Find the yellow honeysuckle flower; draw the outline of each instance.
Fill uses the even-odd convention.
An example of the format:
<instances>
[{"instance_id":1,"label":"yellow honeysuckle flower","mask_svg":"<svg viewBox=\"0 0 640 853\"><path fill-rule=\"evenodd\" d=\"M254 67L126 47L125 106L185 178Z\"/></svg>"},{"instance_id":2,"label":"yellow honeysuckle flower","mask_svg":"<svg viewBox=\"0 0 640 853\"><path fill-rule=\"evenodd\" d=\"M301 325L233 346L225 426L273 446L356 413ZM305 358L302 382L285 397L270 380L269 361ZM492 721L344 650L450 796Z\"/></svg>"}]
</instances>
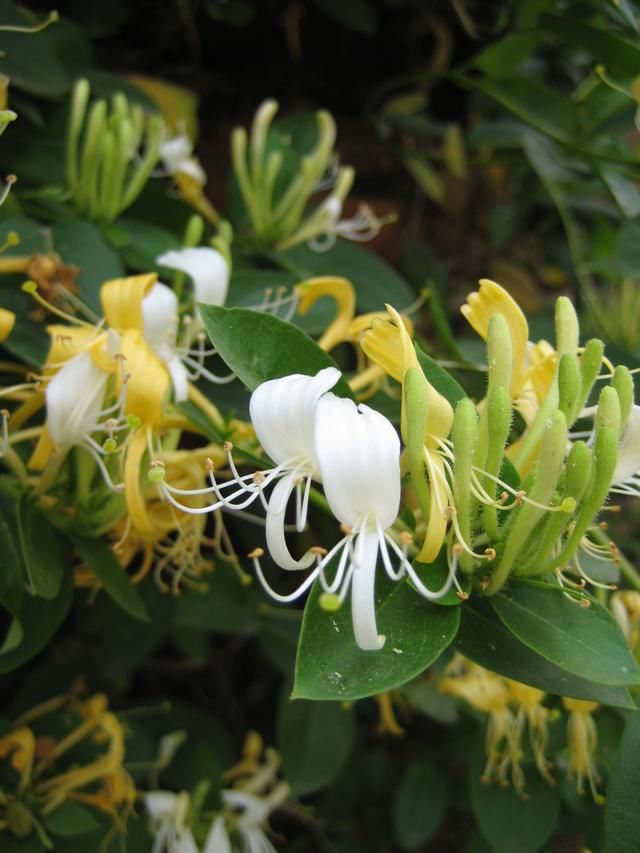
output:
<instances>
[{"instance_id":1,"label":"yellow honeysuckle flower","mask_svg":"<svg viewBox=\"0 0 640 853\"><path fill-rule=\"evenodd\" d=\"M468 295L467 301L461 308L461 312L477 334L486 341L488 336L490 318L494 314L500 314L505 318L510 332L512 344L513 364L509 391L515 407L528 425L532 422L554 378L556 367L556 350L546 341L542 340L535 344L529 341L529 327L525 316L518 304L502 286L488 279L480 279L478 290Z\"/></svg>"},{"instance_id":2,"label":"yellow honeysuckle flower","mask_svg":"<svg viewBox=\"0 0 640 853\"><path fill-rule=\"evenodd\" d=\"M427 529L423 545L417 559L421 562L432 562L439 553L445 538L448 522L448 508L453 505L452 491L447 478L444 460L440 454L441 444L450 433L454 418L452 406L427 380L420 366L413 344L403 320L395 309L386 305L390 321L374 320L371 329L363 335L361 345L367 356L403 385L403 438L407 441L406 426L406 403L404 389L404 380L408 370L417 369L424 380L426 396L427 414L424 426L424 464L429 482L431 505L425 519Z\"/></svg>"},{"instance_id":3,"label":"yellow honeysuckle flower","mask_svg":"<svg viewBox=\"0 0 640 853\"><path fill-rule=\"evenodd\" d=\"M578 793L582 794L584 790L584 780L588 781L594 801L599 804L604 803L604 798L597 790L597 785L600 780L597 771L595 759L597 744L597 730L593 715L600 705L596 702L563 697L562 704L569 713L569 719L567 727L568 749L568 778L575 776Z\"/></svg>"},{"instance_id":4,"label":"yellow honeysuckle flower","mask_svg":"<svg viewBox=\"0 0 640 853\"><path fill-rule=\"evenodd\" d=\"M554 784L555 781L548 771L548 762L546 758L546 754L548 743L548 732L549 710L542 703L546 695L544 691L511 679L505 679L507 685L513 701L518 707L516 718L516 726L521 730L526 720L529 727L529 738L536 766L543 777L549 784Z\"/></svg>"},{"instance_id":5,"label":"yellow honeysuckle flower","mask_svg":"<svg viewBox=\"0 0 640 853\"><path fill-rule=\"evenodd\" d=\"M14 312L4 308L0 308L0 342L4 341L10 334L14 327L16 316Z\"/></svg>"},{"instance_id":6,"label":"yellow honeysuckle flower","mask_svg":"<svg viewBox=\"0 0 640 853\"><path fill-rule=\"evenodd\" d=\"M20 787L23 788L27 783L31 775L36 746L36 739L31 729L26 726L21 726L0 738L0 760L11 756L11 766L20 774Z\"/></svg>"},{"instance_id":7,"label":"yellow honeysuckle flower","mask_svg":"<svg viewBox=\"0 0 640 853\"><path fill-rule=\"evenodd\" d=\"M305 315L318 300L324 297L331 297L336 303L337 313L335 318L327 327L317 343L324 351L330 351L338 344L348 339L349 326L355 316L356 302L355 291L352 282L343 277L325 276L309 279L296 286L295 290L299 297L297 309L299 314Z\"/></svg>"},{"instance_id":8,"label":"yellow honeysuckle flower","mask_svg":"<svg viewBox=\"0 0 640 853\"><path fill-rule=\"evenodd\" d=\"M109 327L120 333L130 329L143 330L143 317L142 300L151 290L158 278L156 272L110 280L103 284L100 291L100 297L105 319Z\"/></svg>"}]
</instances>

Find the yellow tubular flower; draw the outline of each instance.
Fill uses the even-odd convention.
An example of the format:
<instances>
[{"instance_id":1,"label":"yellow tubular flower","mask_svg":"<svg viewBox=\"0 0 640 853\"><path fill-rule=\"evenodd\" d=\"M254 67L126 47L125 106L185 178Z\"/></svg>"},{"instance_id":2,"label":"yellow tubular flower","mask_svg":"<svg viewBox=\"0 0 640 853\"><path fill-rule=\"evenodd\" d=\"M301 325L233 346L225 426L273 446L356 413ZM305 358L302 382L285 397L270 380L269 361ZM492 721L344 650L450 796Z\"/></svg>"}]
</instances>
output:
<instances>
[{"instance_id":1,"label":"yellow tubular flower","mask_svg":"<svg viewBox=\"0 0 640 853\"><path fill-rule=\"evenodd\" d=\"M370 330L364 334L361 344L366 355L392 377L403 383L403 404L402 425L403 439L407 442L406 417L406 402L404 380L408 370L417 369L423 378L426 395L426 418L424 426L424 464L429 482L431 504L427 513L426 507L421 507L427 527L424 543L417 559L424 563L432 562L439 553L445 538L448 522L447 508L452 505L452 493L446 476L444 462L439 452L441 441L447 438L451 430L454 414L450 404L427 380L420 366L413 344L403 320L395 309L387 305L387 311L391 321L374 321Z\"/></svg>"},{"instance_id":2,"label":"yellow tubular flower","mask_svg":"<svg viewBox=\"0 0 640 853\"><path fill-rule=\"evenodd\" d=\"M529 738L536 765L543 778L550 784L554 785L555 781L548 771L548 762L545 755L548 743L548 725L549 711L542 703L546 694L541 690L510 679L505 679L512 698L518 709L516 720L516 724L519 730L518 740L520 740L522 727L526 719L529 727Z\"/></svg>"},{"instance_id":3,"label":"yellow tubular flower","mask_svg":"<svg viewBox=\"0 0 640 853\"><path fill-rule=\"evenodd\" d=\"M11 755L11 766L20 774L20 790L25 787L31 775L36 745L35 737L30 728L23 726L12 731L0 739L0 759L4 759Z\"/></svg>"},{"instance_id":4,"label":"yellow tubular flower","mask_svg":"<svg viewBox=\"0 0 640 853\"><path fill-rule=\"evenodd\" d=\"M140 275L110 280L103 284L100 291L100 298L105 318L108 326L118 332L130 329L143 330L143 323L142 300L149 292L157 280L157 273L149 273Z\"/></svg>"},{"instance_id":5,"label":"yellow tubular flower","mask_svg":"<svg viewBox=\"0 0 640 853\"><path fill-rule=\"evenodd\" d=\"M0 308L0 342L4 341L9 335L13 329L16 317L15 313L5 308Z\"/></svg>"},{"instance_id":6,"label":"yellow tubular flower","mask_svg":"<svg viewBox=\"0 0 640 853\"><path fill-rule=\"evenodd\" d=\"M355 315L356 301L354 286L347 278L328 276L309 279L296 286L296 292L300 295L297 310L299 314L305 315L318 300L324 297L330 297L336 302L337 314L318 341L318 345L326 351L330 351L338 344L349 339L349 326Z\"/></svg>"},{"instance_id":7,"label":"yellow tubular flower","mask_svg":"<svg viewBox=\"0 0 640 853\"><path fill-rule=\"evenodd\" d=\"M598 702L568 698L563 698L562 702L569 715L567 730L568 746L568 778L575 776L578 793L583 794L585 778L588 782L594 801L598 804L604 803L604 798L597 790L597 785L600 780L597 771L595 760L597 744L597 728L592 714L599 707Z\"/></svg>"}]
</instances>

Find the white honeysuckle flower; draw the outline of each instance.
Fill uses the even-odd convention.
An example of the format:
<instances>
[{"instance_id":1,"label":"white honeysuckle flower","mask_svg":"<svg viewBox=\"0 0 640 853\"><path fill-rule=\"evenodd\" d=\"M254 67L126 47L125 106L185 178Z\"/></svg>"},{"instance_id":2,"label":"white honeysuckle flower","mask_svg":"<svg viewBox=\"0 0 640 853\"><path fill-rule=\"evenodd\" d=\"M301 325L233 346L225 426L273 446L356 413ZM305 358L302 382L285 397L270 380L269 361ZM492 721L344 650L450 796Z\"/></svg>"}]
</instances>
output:
<instances>
[{"instance_id":1,"label":"white honeysuckle flower","mask_svg":"<svg viewBox=\"0 0 640 853\"><path fill-rule=\"evenodd\" d=\"M267 821L270 813L285 801L289 794L289 786L285 783L280 783L268 795L259 796L246 790L234 789L226 789L222 791L222 803L234 811L234 815L240 815L234 819L234 828L240 837L242 844L243 853L277 853L276 849L268 838L263 828Z\"/></svg>"},{"instance_id":2,"label":"white honeysuckle flower","mask_svg":"<svg viewBox=\"0 0 640 853\"><path fill-rule=\"evenodd\" d=\"M364 405L326 393L320 399L315 408L315 456L328 503L335 516L347 530L347 534L327 553L316 557L316 567L295 592L285 596L275 593L267 584L261 569L258 556L254 556L254 563L260 582L277 601L286 602L294 600L319 579L325 592L327 608L337 609L343 603L350 589L353 627L357 645L364 650L380 650L386 639L378 633L375 609L375 575L379 555L389 577L396 582L408 574L417 591L427 599L437 599L446 594L453 582L453 570L441 590L433 592L422 583L406 556L406 549L400 548L387 532L397 517L400 501L400 442L394 426L383 415ZM339 555L335 576L329 583L325 576L325 569Z\"/></svg>"},{"instance_id":3,"label":"white honeysuckle flower","mask_svg":"<svg viewBox=\"0 0 640 853\"><path fill-rule=\"evenodd\" d=\"M203 853L233 853L232 845L226 827L224 817L221 815L216 817L211 826L203 849Z\"/></svg>"},{"instance_id":4,"label":"white honeysuckle flower","mask_svg":"<svg viewBox=\"0 0 640 853\"><path fill-rule=\"evenodd\" d=\"M239 511L245 510L259 496L266 511L266 540L271 556L280 567L291 570L310 568L316 557L311 552L298 559L293 558L286 544L284 528L286 511L292 493L296 491L296 529L302 531L306 523L310 487L312 479L319 479L318 466L315 455L315 409L321 397L337 383L341 374L337 368L328 367L321 370L313 377L301 374L295 374L264 382L255 389L250 399L250 415L259 442L275 464L274 468L248 475L239 475L228 447L229 465L233 478L222 483L216 481L213 470L210 471L211 487L197 490L181 490L160 482L166 498L179 509L194 514L206 513L222 508ZM179 503L175 495L215 494L217 501L205 507L191 508ZM267 501L264 493L266 488L276 483Z\"/></svg>"},{"instance_id":5,"label":"white honeysuckle flower","mask_svg":"<svg viewBox=\"0 0 640 853\"><path fill-rule=\"evenodd\" d=\"M150 818L150 829L154 836L154 842L151 853L199 853L196 843L190 828L185 824L189 807L189 796L185 791L178 794L167 791L153 791L143 794L145 806Z\"/></svg>"},{"instance_id":6,"label":"white honeysuckle flower","mask_svg":"<svg viewBox=\"0 0 640 853\"><path fill-rule=\"evenodd\" d=\"M179 134L175 136L165 140L160 145L160 158L166 172L173 176L179 173L187 175L203 187L206 182L206 175L199 162L193 155L193 144L186 134Z\"/></svg>"},{"instance_id":7,"label":"white honeysuckle flower","mask_svg":"<svg viewBox=\"0 0 640 853\"><path fill-rule=\"evenodd\" d=\"M215 305L221 305L225 303L228 291L230 271L228 263L221 253L211 247L189 247L178 250L171 250L157 257L156 262L165 267L186 273L192 279L194 291L194 302ZM199 313L196 308L196 321L200 322Z\"/></svg>"},{"instance_id":8,"label":"white honeysuckle flower","mask_svg":"<svg viewBox=\"0 0 640 853\"><path fill-rule=\"evenodd\" d=\"M640 405L634 404L632 408L619 444L617 456L617 462L613 477L613 483L612 492L640 496Z\"/></svg>"},{"instance_id":9,"label":"white honeysuckle flower","mask_svg":"<svg viewBox=\"0 0 640 853\"><path fill-rule=\"evenodd\" d=\"M156 282L150 291L142 300L143 334L146 341L156 353L166 364L172 379L175 401L179 402L188 399L188 380L194 381L202 377L216 384L224 384L234 379L234 373L221 378L204 367L204 357L213 354L215 350L205 348L204 337L200 337L196 348L191 348L187 342L182 346L178 346L179 312L178 298L173 290L161 282Z\"/></svg>"},{"instance_id":10,"label":"white honeysuckle flower","mask_svg":"<svg viewBox=\"0 0 640 853\"><path fill-rule=\"evenodd\" d=\"M336 195L331 194L327 197L319 207L316 215L322 223L322 227L316 235L308 241L309 247L318 252L327 251L332 248L338 236L352 241L361 242L372 240L376 237L387 220L382 220L378 218L372 208L365 204L361 204L353 217L342 219L343 201Z\"/></svg>"}]
</instances>

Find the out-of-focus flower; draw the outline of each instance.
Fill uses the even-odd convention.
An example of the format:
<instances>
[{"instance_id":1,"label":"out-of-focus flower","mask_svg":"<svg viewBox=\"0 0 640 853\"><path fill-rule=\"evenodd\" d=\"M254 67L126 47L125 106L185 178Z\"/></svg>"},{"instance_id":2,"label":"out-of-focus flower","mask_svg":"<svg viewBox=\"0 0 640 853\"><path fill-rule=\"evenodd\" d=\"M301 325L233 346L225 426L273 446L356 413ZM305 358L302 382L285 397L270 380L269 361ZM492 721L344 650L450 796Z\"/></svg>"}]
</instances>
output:
<instances>
[{"instance_id":1,"label":"out-of-focus flower","mask_svg":"<svg viewBox=\"0 0 640 853\"><path fill-rule=\"evenodd\" d=\"M597 730L593 714L599 707L598 702L568 698L563 698L562 702L569 715L567 728L568 748L568 774L570 779L575 776L578 793L583 794L585 779L588 783L594 800L598 804L604 803L604 798L597 790L599 779L596 766Z\"/></svg>"},{"instance_id":2,"label":"out-of-focus flower","mask_svg":"<svg viewBox=\"0 0 640 853\"><path fill-rule=\"evenodd\" d=\"M199 853L192 831L186 823L189 807L189 796L185 791L178 794L167 791L149 791L142 796L150 819L150 829L154 836L154 841L151 853Z\"/></svg>"}]
</instances>

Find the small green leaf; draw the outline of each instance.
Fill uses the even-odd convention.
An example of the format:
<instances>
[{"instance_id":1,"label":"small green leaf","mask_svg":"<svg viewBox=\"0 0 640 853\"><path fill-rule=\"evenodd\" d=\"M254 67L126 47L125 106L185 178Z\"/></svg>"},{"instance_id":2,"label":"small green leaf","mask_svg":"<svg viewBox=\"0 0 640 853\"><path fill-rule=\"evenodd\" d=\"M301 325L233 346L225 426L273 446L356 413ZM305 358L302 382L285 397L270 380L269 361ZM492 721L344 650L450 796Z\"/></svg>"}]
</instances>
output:
<instances>
[{"instance_id":1,"label":"small green leaf","mask_svg":"<svg viewBox=\"0 0 640 853\"><path fill-rule=\"evenodd\" d=\"M149 621L149 615L138 590L132 583L130 578L126 571L118 562L111 549L107 543L100 539L88 539L77 537L71 537L74 547L80 556L98 579L109 596L124 610L132 616L142 621Z\"/></svg>"},{"instance_id":2,"label":"small green leaf","mask_svg":"<svg viewBox=\"0 0 640 853\"><path fill-rule=\"evenodd\" d=\"M122 259L128 267L145 271L157 269L156 257L168 251L181 248L180 239L168 229L153 223L127 217L120 217L115 226L107 226L105 230L108 236L117 229L117 236L113 241L120 249ZM175 274L172 269L171 275Z\"/></svg>"},{"instance_id":3,"label":"small green leaf","mask_svg":"<svg viewBox=\"0 0 640 853\"><path fill-rule=\"evenodd\" d=\"M560 37L563 45L569 45L590 53L597 63L606 65L608 69L627 75L636 76L640 67L640 48L637 41L627 41L604 26L594 27L579 20L572 13L561 16L542 14L539 20L540 28Z\"/></svg>"},{"instance_id":4,"label":"small green leaf","mask_svg":"<svg viewBox=\"0 0 640 853\"><path fill-rule=\"evenodd\" d=\"M24 568L17 527L15 502L3 494L0 498L0 603L14 616L19 612L24 592Z\"/></svg>"},{"instance_id":5,"label":"small green leaf","mask_svg":"<svg viewBox=\"0 0 640 853\"><path fill-rule=\"evenodd\" d=\"M514 580L498 594L489 599L499 618L511 632L532 649L557 666L585 679L608 685L631 685L640 683L640 667L633 657L617 624L608 611L594 599L590 599L590 607L584 607L564 596L560 589Z\"/></svg>"},{"instance_id":6,"label":"small green leaf","mask_svg":"<svg viewBox=\"0 0 640 853\"><path fill-rule=\"evenodd\" d=\"M636 853L640 836L640 811L637 806L640 783L640 763L638 759L640 752L640 714L636 713L628 716L616 759L609 776L604 813L606 841L606 850L617 853Z\"/></svg>"},{"instance_id":7,"label":"small green leaf","mask_svg":"<svg viewBox=\"0 0 640 853\"><path fill-rule=\"evenodd\" d=\"M279 712L277 734L278 749L282 757L284 775L297 796L305 796L329 785L343 768L349 757L353 744L355 729L352 711L343 709L338 703L313 702L302 700L291 701L286 694Z\"/></svg>"},{"instance_id":8,"label":"small green leaf","mask_svg":"<svg viewBox=\"0 0 640 853\"><path fill-rule=\"evenodd\" d=\"M478 749L470 766L470 794L472 810L480 829L489 842L494 853L538 853L555 829L560 809L560 798L558 789L547 784L533 767L527 774L526 782L527 799L520 797L512 787L503 788L496 784L485 784L481 780L484 757L482 749Z\"/></svg>"},{"instance_id":9,"label":"small green leaf","mask_svg":"<svg viewBox=\"0 0 640 853\"><path fill-rule=\"evenodd\" d=\"M18 501L17 516L20 541L26 572L33 594L48 599L55 598L60 588L65 565L65 558L60 535L31 501L25 492Z\"/></svg>"},{"instance_id":10,"label":"small green leaf","mask_svg":"<svg viewBox=\"0 0 640 853\"><path fill-rule=\"evenodd\" d=\"M596 701L606 705L632 709L637 707L629 691L623 687L613 687L592 682L569 673L545 659L523 643L502 624L487 601L474 596L461 607L461 625L454 644L458 651L478 664L499 674L557 695Z\"/></svg>"},{"instance_id":11,"label":"small green leaf","mask_svg":"<svg viewBox=\"0 0 640 853\"><path fill-rule=\"evenodd\" d=\"M404 848L413 849L427 841L437 829L445 813L448 796L448 788L447 779L426 756L413 760L408 766L395 792L392 808L392 815L395 837Z\"/></svg>"},{"instance_id":12,"label":"small green leaf","mask_svg":"<svg viewBox=\"0 0 640 853\"><path fill-rule=\"evenodd\" d=\"M415 348L419 363L427 379L434 388L447 399L454 408L458 401L468 396L455 378L444 369L430 356L422 351L419 345L415 344Z\"/></svg>"},{"instance_id":13,"label":"small green leaf","mask_svg":"<svg viewBox=\"0 0 640 853\"><path fill-rule=\"evenodd\" d=\"M270 314L239 308L228 308L201 304L199 308L206 329L219 354L240 380L252 390L265 381L295 373L314 375L320 370L329 366L337 367L333 359L326 353L308 336L293 325ZM333 390L341 396L352 397L352 393L344 379L340 379Z\"/></svg>"},{"instance_id":14,"label":"small green leaf","mask_svg":"<svg viewBox=\"0 0 640 853\"><path fill-rule=\"evenodd\" d=\"M300 698L346 701L370 696L402 685L426 669L450 645L458 629L460 607L440 607L425 600L405 582L392 583L380 570L376 583L376 608L379 631L387 637L384 647L378 651L362 651L355 643L351 618L351 608L348 601L336 613L326 613L319 607L320 585L315 585L306 604L298 648L293 697Z\"/></svg>"},{"instance_id":15,"label":"small green leaf","mask_svg":"<svg viewBox=\"0 0 640 853\"><path fill-rule=\"evenodd\" d=\"M70 801L65 801L54 811L46 816L43 820L45 827L51 834L66 837L70 837L84 834L93 830L97 827L97 823L89 809L77 803Z\"/></svg>"}]
</instances>

